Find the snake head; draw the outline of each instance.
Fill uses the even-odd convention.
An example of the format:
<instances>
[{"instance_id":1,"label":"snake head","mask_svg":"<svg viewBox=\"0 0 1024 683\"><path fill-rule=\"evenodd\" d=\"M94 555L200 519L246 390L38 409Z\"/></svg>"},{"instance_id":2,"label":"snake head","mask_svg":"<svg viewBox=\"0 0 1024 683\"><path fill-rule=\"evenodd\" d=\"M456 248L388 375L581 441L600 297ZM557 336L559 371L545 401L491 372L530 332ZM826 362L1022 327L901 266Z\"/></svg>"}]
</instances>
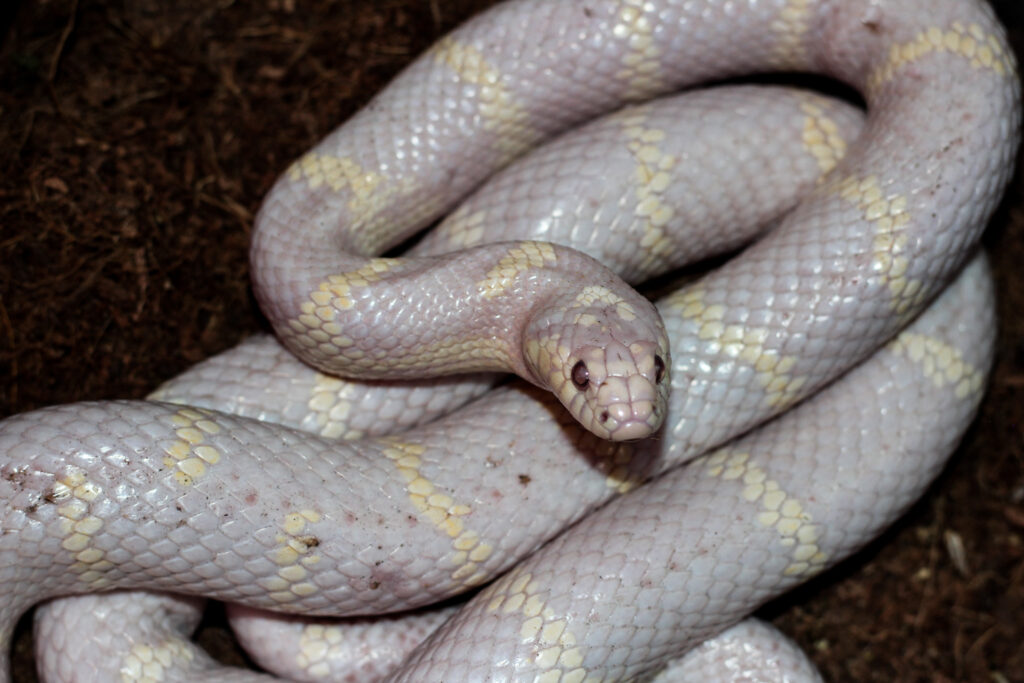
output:
<instances>
[{"instance_id":1,"label":"snake head","mask_svg":"<svg viewBox=\"0 0 1024 683\"><path fill-rule=\"evenodd\" d=\"M635 440L650 436L660 427L666 415L670 383L670 359L667 335L655 307L637 294L634 302L606 295L595 300L589 297L573 300L569 307L551 307L542 318L543 324L531 325L524 346L524 356L539 385L549 388L581 425L599 437L615 441Z\"/></svg>"}]
</instances>

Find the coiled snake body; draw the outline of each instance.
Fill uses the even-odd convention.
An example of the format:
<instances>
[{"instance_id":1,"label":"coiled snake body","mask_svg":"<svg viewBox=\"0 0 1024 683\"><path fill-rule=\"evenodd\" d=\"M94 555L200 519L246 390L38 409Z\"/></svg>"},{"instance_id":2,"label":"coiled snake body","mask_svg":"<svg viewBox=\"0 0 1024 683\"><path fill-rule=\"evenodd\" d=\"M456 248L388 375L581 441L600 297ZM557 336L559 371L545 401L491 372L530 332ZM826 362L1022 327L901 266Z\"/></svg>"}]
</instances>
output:
<instances>
[{"instance_id":1,"label":"coiled snake body","mask_svg":"<svg viewBox=\"0 0 1024 683\"><path fill-rule=\"evenodd\" d=\"M253 250L257 287L267 302L282 282L295 301L323 296L348 307L388 266L377 262L331 274L333 246L346 241L324 227L351 222L362 236L402 217L422 225L528 146L608 109L706 79L756 70L813 70L842 79L862 91L870 112L863 132L842 161L821 103L806 98L801 105L823 175L796 209L742 255L657 304L671 343L671 395L658 439L616 445L578 430L546 395L519 385L499 389L442 421L407 433L353 443L200 408L152 402L95 403L52 408L8 419L0 425L4 501L0 557L5 637L23 609L50 596L118 588L157 589L306 614L367 614L421 606L483 584L507 570L418 648L398 680L629 680L651 674L682 652L736 622L772 595L819 572L870 538L923 490L973 413L990 357L991 293L982 262L961 270L1008 177L1018 135L1019 97L1015 65L988 7L969 0L868 2L673 2L515 1L487 13L445 39L395 81L373 104L288 171L262 210ZM673 161L642 109L619 114L634 172L645 180L630 202L641 262L672 266L671 205L660 195ZM533 241L506 246L497 290L550 260ZM498 200L482 199L476 209L460 209L441 244L472 243ZM809 396L860 362L843 380L742 440L722 444ZM611 497L666 473L602 508L521 564L519 559ZM284 337L313 328L279 304ZM622 301L601 284L594 297L614 309ZM393 239L371 237L353 252L378 249ZM919 315L959 272L957 284ZM345 431L325 420L317 430Z\"/></svg>"}]
</instances>

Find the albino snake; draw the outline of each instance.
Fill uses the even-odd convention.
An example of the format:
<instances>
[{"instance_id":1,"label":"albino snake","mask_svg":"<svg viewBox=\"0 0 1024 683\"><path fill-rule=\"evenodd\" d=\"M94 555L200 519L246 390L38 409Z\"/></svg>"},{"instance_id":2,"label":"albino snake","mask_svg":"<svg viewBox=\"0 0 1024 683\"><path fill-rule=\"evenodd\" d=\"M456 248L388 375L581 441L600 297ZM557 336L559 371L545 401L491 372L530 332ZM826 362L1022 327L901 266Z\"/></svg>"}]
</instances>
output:
<instances>
[{"instance_id":1,"label":"albino snake","mask_svg":"<svg viewBox=\"0 0 1024 683\"><path fill-rule=\"evenodd\" d=\"M496 393L430 431L373 441L336 471L325 454L345 447L230 417L141 403L72 406L9 419L0 428L6 501L0 550L8 593L3 628L25 607L44 596L111 586L175 589L292 610L351 613L424 604L511 566L510 552L528 550L555 532L540 521L572 520L636 478L685 461L804 397L889 338L936 294L961 266L1005 183L1017 135L1018 97L1014 65L988 12L973 2L751 3L731 19L714 16L726 3L697 3L710 10L681 19L696 3L573 2L508 5L475 24L477 31L513 31L521 5L546 15L528 24L545 27L512 44L506 60L501 40L461 37L441 44L386 94L448 86L471 101L497 95L518 132L541 132L540 101L553 94L581 103L579 111L545 110L558 123L608 104L615 84L629 97L752 67L821 69L858 85L869 103L868 127L850 154L779 228L736 260L660 305L672 342L673 395L661 440L607 448L550 418L550 401L520 386ZM970 417L987 363L988 290L979 264L938 309L838 385L742 442L621 499L488 588L416 658L431 669L418 680L478 680L482 672L546 666L566 679L638 675L743 616L769 595L812 575L864 541L920 492ZM440 455L462 433L496 449L480 471ZM575 63L544 48L563 42L594 62L586 90L575 88ZM267 490L230 481L254 460L277 481ZM484 151L459 149L482 166L503 160L509 149L483 134ZM631 518L638 548L616 550L614 523ZM549 452L527 463L522 426L529 423ZM876 516L857 499L884 493L900 495ZM655 28L675 23L705 42L695 45ZM412 198L451 204L435 187L414 188ZM517 66L536 68L528 93L513 75ZM494 134L491 107L468 117ZM358 484L335 501L316 487ZM666 578L646 578L647 562L677 571ZM298 465L276 458L275 443L303 461ZM460 636L472 649L456 653L444 638ZM858 399L836 421L844 391ZM709 45L743 46L732 54L711 53ZM507 523L531 536L502 536ZM500 425L495 415L519 417L518 425ZM551 35L570 25L580 39ZM696 554L679 565L673 549ZM967 301L978 322L962 322ZM605 28L608 40L583 39ZM671 544L661 535L676 522ZM689 494L666 496L673 484Z\"/></svg>"}]
</instances>

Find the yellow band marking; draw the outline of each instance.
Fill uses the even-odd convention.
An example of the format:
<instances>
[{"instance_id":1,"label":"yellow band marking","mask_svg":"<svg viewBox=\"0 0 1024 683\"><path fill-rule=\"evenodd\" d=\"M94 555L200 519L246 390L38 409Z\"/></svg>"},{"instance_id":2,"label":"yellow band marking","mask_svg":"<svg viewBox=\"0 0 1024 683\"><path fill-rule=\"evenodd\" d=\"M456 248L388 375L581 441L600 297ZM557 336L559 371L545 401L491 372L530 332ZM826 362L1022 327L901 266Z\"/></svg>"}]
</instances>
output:
<instances>
[{"instance_id":1,"label":"yellow band marking","mask_svg":"<svg viewBox=\"0 0 1024 683\"><path fill-rule=\"evenodd\" d=\"M311 151L292 164L285 175L294 182L305 181L313 189L325 186L336 192L348 191L350 196L346 206L350 213L346 220L349 235L359 253L375 253L394 239L395 229L408 225L419 225L437 215L445 203L444 193L425 191L411 176L395 183L380 172L364 169L352 159ZM400 204L402 211L402 222L397 224L391 211ZM411 200L418 191L422 194L415 202Z\"/></svg>"},{"instance_id":2,"label":"yellow band marking","mask_svg":"<svg viewBox=\"0 0 1024 683\"><path fill-rule=\"evenodd\" d=\"M533 662L537 667L548 670L533 679L547 683L579 683L586 678L587 671L582 667L583 653L572 630L568 628L568 620L557 615L544 601L545 593L531 574L515 569L484 590L481 596L486 602L486 610L491 613L517 614L525 618L520 628L521 644L530 645L533 653Z\"/></svg>"},{"instance_id":3,"label":"yellow band marking","mask_svg":"<svg viewBox=\"0 0 1024 683\"><path fill-rule=\"evenodd\" d=\"M621 61L622 68L616 73L616 77L627 85L625 95L627 99L641 99L666 88L661 73L661 51L654 42L654 32L657 21L654 6L645 0L623 0L617 14L612 32L614 38L626 43L626 48Z\"/></svg>"},{"instance_id":4,"label":"yellow band marking","mask_svg":"<svg viewBox=\"0 0 1024 683\"><path fill-rule=\"evenodd\" d=\"M783 545L792 548L790 565L783 571L786 576L807 576L821 571L830 557L818 545L822 531L797 498L783 490L777 481L770 479L762 465L752 460L750 454L723 449L715 453L696 460L695 466L704 468L706 476L743 484L742 496L747 502L760 504L761 511L756 520L763 526L775 528ZM984 373L963 359L962 352L938 338L905 331L889 344L889 350L898 355L905 356L920 366L925 377L931 380L935 388L953 387L957 399L964 399L981 391L984 385Z\"/></svg>"},{"instance_id":5,"label":"yellow band marking","mask_svg":"<svg viewBox=\"0 0 1024 683\"><path fill-rule=\"evenodd\" d=\"M806 61L804 41L810 29L811 7L811 0L789 0L785 6L781 9L778 16L771 24L771 28L778 36L778 42L775 48L776 58L781 65L796 66L804 65Z\"/></svg>"},{"instance_id":6,"label":"yellow band marking","mask_svg":"<svg viewBox=\"0 0 1024 683\"><path fill-rule=\"evenodd\" d=\"M965 25L954 21L950 28L944 29L935 25L919 33L913 40L906 43L893 45L890 49L888 59L869 76L867 87L870 92L893 80L900 68L933 52L950 54L969 60L971 68L992 70L1000 76L1015 75L1016 69L1013 55L1000 36L988 33L978 24Z\"/></svg>"},{"instance_id":7,"label":"yellow band marking","mask_svg":"<svg viewBox=\"0 0 1024 683\"><path fill-rule=\"evenodd\" d=\"M438 227L437 232L442 237L449 251L466 248L480 244L483 240L485 233L486 210L470 211L468 204L463 204Z\"/></svg>"},{"instance_id":8,"label":"yellow band marking","mask_svg":"<svg viewBox=\"0 0 1024 683\"><path fill-rule=\"evenodd\" d=\"M645 255L642 268L649 272L670 257L676 247L668 232L668 226L675 215L675 208L663 198L672 181L672 172L678 164L678 158L660 150L658 146L666 137L665 131L645 125L651 107L642 106L626 110L620 117L626 139L626 145L634 161L633 177L637 203L634 209L635 226L641 228L642 236L638 245Z\"/></svg>"},{"instance_id":9,"label":"yellow band marking","mask_svg":"<svg viewBox=\"0 0 1024 683\"><path fill-rule=\"evenodd\" d=\"M341 334L340 328L333 328L329 325L336 317L335 309L347 310L355 306L351 296L353 288L363 288L374 282L379 281L382 275L400 262L400 259L371 258L362 267L353 271L332 275L309 294L309 301L302 303L302 314L296 321L306 329L322 329L328 336ZM292 328L300 331L293 323Z\"/></svg>"},{"instance_id":10,"label":"yellow band marking","mask_svg":"<svg viewBox=\"0 0 1024 683\"><path fill-rule=\"evenodd\" d=\"M363 435L362 430L353 429L347 422L352 407L351 394L356 385L349 381L316 372L314 383L307 405L321 436L346 440L360 439Z\"/></svg>"},{"instance_id":11,"label":"yellow band marking","mask_svg":"<svg viewBox=\"0 0 1024 683\"><path fill-rule=\"evenodd\" d=\"M723 305L708 305L704 300L706 292L699 288L688 288L671 295L666 302L670 309L676 310L685 318L693 321L698 327L698 338L707 343L708 351L745 362L755 370L757 379L766 394L766 403L773 407L787 407L800 398L801 392L807 381L807 376L794 375L793 369L797 362L796 357L782 354L764 346L770 335L768 328L748 327L723 322L726 310Z\"/></svg>"},{"instance_id":12,"label":"yellow band marking","mask_svg":"<svg viewBox=\"0 0 1024 683\"><path fill-rule=\"evenodd\" d=\"M485 275L484 279L477 283L477 287L484 297L488 299L498 297L508 289L520 275L529 270L543 267L557 262L557 256L552 244L541 242L525 241L510 249L508 253L500 260L496 266Z\"/></svg>"},{"instance_id":13,"label":"yellow band marking","mask_svg":"<svg viewBox=\"0 0 1024 683\"><path fill-rule=\"evenodd\" d=\"M821 572L829 557L818 545L822 530L820 525L816 524L798 499L783 490L775 480L769 479L765 470L759 463L752 461L749 453L734 453L724 449L716 453L697 460L697 466L705 468L706 476L743 484L742 496L745 501L759 505L761 510L756 519L761 526L774 528L777 532L782 545L790 549L791 562L784 571L784 575L805 577Z\"/></svg>"},{"instance_id":14,"label":"yellow band marking","mask_svg":"<svg viewBox=\"0 0 1024 683\"><path fill-rule=\"evenodd\" d=\"M79 575L79 579L93 590L99 590L108 586L110 582L104 574L115 566L105 558L105 551L92 546L93 537L105 526L101 518L88 514L91 503L104 494L102 488L89 481L82 470L72 467L54 485L48 498L57 504L58 529L63 538L60 546L72 555L75 561L70 567L71 571Z\"/></svg>"},{"instance_id":15,"label":"yellow band marking","mask_svg":"<svg viewBox=\"0 0 1024 683\"><path fill-rule=\"evenodd\" d=\"M343 632L340 626L316 624L308 624L302 630L299 643L299 651L296 656L296 664L312 677L317 678L327 678L331 673L330 660L331 650L336 648L343 642Z\"/></svg>"},{"instance_id":16,"label":"yellow band marking","mask_svg":"<svg viewBox=\"0 0 1024 683\"><path fill-rule=\"evenodd\" d=\"M216 465L222 455L219 450L205 442L207 436L219 433L222 428L213 420L214 412L193 408L181 408L170 419L175 428L176 440L163 447L164 454L163 464L174 471L174 478L181 486L190 486L205 475L208 466Z\"/></svg>"},{"instance_id":17,"label":"yellow band marking","mask_svg":"<svg viewBox=\"0 0 1024 683\"><path fill-rule=\"evenodd\" d=\"M458 42L455 38L449 36L442 39L432 49L435 62L452 69L463 82L477 86L478 108L485 129L498 135L497 147L503 154L506 160L518 155L530 145L538 135L529 126L529 117L527 112L517 101L498 69L474 46Z\"/></svg>"},{"instance_id":18,"label":"yellow band marking","mask_svg":"<svg viewBox=\"0 0 1024 683\"><path fill-rule=\"evenodd\" d=\"M370 258L360 269L330 276L308 295L308 300L301 303L300 308L301 314L287 322L295 341L308 349L310 353L327 357L343 356L350 361L357 361L365 355L358 349L352 348L355 342L344 334L344 327L338 320L339 312L354 308L353 289L366 288L373 282L379 281L384 273L396 265L401 259Z\"/></svg>"},{"instance_id":19,"label":"yellow band marking","mask_svg":"<svg viewBox=\"0 0 1024 683\"><path fill-rule=\"evenodd\" d=\"M471 513L472 507L456 503L451 497L438 491L435 485L422 475L420 469L422 465L421 457L427 448L421 445L404 442L397 438L380 439L384 446L383 455L396 463L398 472L405 482L409 499L419 513L452 539L453 552L449 559L455 568L450 577L466 586L479 585L490 576L479 565L491 556L494 547L481 540L478 532L467 528L462 518Z\"/></svg>"},{"instance_id":20,"label":"yellow band marking","mask_svg":"<svg viewBox=\"0 0 1024 683\"><path fill-rule=\"evenodd\" d=\"M182 663L192 662L195 656L188 642L178 638L171 638L152 646L145 643L135 643L122 661L119 672L122 683L160 683L165 681L169 670L182 668Z\"/></svg>"},{"instance_id":21,"label":"yellow band marking","mask_svg":"<svg viewBox=\"0 0 1024 683\"><path fill-rule=\"evenodd\" d=\"M891 342L888 348L897 355L905 356L915 363L919 364L925 376L931 380L936 389L953 386L957 399L963 399L981 392L985 381L985 373L964 360L960 350L937 338L909 332L904 332Z\"/></svg>"},{"instance_id":22,"label":"yellow band marking","mask_svg":"<svg viewBox=\"0 0 1024 683\"><path fill-rule=\"evenodd\" d=\"M827 114L824 108L813 101L805 101L800 104L801 110L805 114L802 138L803 145L816 160L823 176L830 172L847 153L847 143L840 135L838 126Z\"/></svg>"},{"instance_id":23,"label":"yellow band marking","mask_svg":"<svg viewBox=\"0 0 1024 683\"><path fill-rule=\"evenodd\" d=\"M584 307L592 307L598 304L608 307L614 307L616 315L623 320L629 322L635 320L638 316L636 309L623 298L608 288L598 285L589 285L584 287L574 300L575 304ZM583 317L590 314L579 314L577 323L587 325L587 319ZM596 324L596 318L589 324Z\"/></svg>"},{"instance_id":24,"label":"yellow band marking","mask_svg":"<svg viewBox=\"0 0 1024 683\"><path fill-rule=\"evenodd\" d=\"M352 194L348 207L358 217L377 211L383 199L375 195L385 179L380 173L364 169L351 159L323 154L312 151L304 155L290 166L286 173L292 181L304 180L313 190L325 185L336 193L346 189Z\"/></svg>"},{"instance_id":25,"label":"yellow band marking","mask_svg":"<svg viewBox=\"0 0 1024 683\"><path fill-rule=\"evenodd\" d=\"M907 210L907 197L894 193L884 194L877 176L872 175L862 179L850 176L840 181L838 185L838 194L863 212L863 219L874 225L875 235L872 245L872 269L878 276L882 285L888 287L892 309L900 314L906 313L923 302L927 294L922 281L906 276L910 261L905 254L909 239L904 231L911 221L911 217Z\"/></svg>"},{"instance_id":26,"label":"yellow band marking","mask_svg":"<svg viewBox=\"0 0 1024 683\"><path fill-rule=\"evenodd\" d=\"M315 584L309 581L309 569L322 560L322 556L313 550L320 544L319 538L310 532L308 526L322 521L322 514L313 509L306 509L286 514L279 525L280 532L276 537L277 547L269 557L279 568L275 576L258 579L257 584L269 591L270 597L278 603L286 603L317 593L319 589Z\"/></svg>"}]
</instances>

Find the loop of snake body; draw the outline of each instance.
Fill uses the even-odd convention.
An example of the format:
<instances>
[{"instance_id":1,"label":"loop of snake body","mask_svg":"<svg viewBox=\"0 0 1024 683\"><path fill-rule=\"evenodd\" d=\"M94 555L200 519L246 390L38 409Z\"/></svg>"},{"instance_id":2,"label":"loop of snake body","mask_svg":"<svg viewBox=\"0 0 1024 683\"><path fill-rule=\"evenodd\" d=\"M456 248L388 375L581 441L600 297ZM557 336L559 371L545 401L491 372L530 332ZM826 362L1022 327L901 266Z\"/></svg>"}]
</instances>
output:
<instances>
[{"instance_id":1,"label":"loop of snake body","mask_svg":"<svg viewBox=\"0 0 1024 683\"><path fill-rule=\"evenodd\" d=\"M442 644L419 653L435 669L405 674L405 680L528 680L553 672L572 681L582 667L569 664L592 649L605 662L585 672L611 680L636 680L746 614L764 599L803 581L873 537L914 500L942 466L974 412L992 352L993 294L985 264L977 259L948 292L903 334L840 382L768 426L632 492L594 514L479 595L431 637ZM153 600L173 615L184 608L178 600L127 594L118 614L136 620L119 636L118 621L95 618L96 600L56 604L42 610L37 629L59 671L82 672L83 676L50 680L104 680L110 676L89 677L90 664L130 672L170 669L165 680L196 680L205 673L213 680L263 680L260 675L218 670L185 641L192 623L179 616L148 630L135 614L141 605L151 615ZM258 661L293 680L377 680L386 677L416 642L392 644L394 658L330 673L330 644L351 650L366 624L301 625L289 641L280 629L264 634L276 647L257 640ZM393 641L402 634L423 634L449 615L427 614L376 625ZM59 647L98 621L113 639L110 648L86 647ZM204 544L221 546L221 562L246 551L218 540L215 534L198 543L181 543L183 557L194 557ZM160 580L144 576L118 580L117 586L163 588L188 576L177 573ZM464 476L473 477L503 464L462 464ZM306 512L286 521L294 531L313 530ZM284 552L314 543L309 534L292 537ZM552 488L567 481L544 467L534 474L555 477ZM55 622L70 611L78 630ZM336 538L316 535L315 548L334 544ZM235 474L212 467L208 481ZM476 405L473 412L493 421L486 405ZM534 503L528 492L520 492L519 508ZM230 454L236 466L247 470L242 453ZM334 512L336 502L323 500L318 509ZM278 575L291 577L300 558ZM211 595L214 578L197 590ZM427 435L430 429L408 434L411 440ZM289 658L273 659L294 644Z\"/></svg>"},{"instance_id":2,"label":"loop of snake body","mask_svg":"<svg viewBox=\"0 0 1024 683\"><path fill-rule=\"evenodd\" d=\"M870 113L864 133L795 211L741 257L658 303L671 343L672 396L659 439L616 445L580 432L545 395L521 386L506 387L432 426L354 445L203 409L152 403L80 404L16 416L0 424L4 501L0 570L7 596L2 614L5 643L16 615L43 597L121 587L193 593L296 613L362 614L414 607L484 583L575 520L617 493L668 472L591 516L484 590L415 652L400 680L631 680L651 674L686 649L739 620L767 597L817 573L876 533L918 494L940 466L974 410L990 355L991 295L983 265L977 264L907 332L824 393L748 437L681 468L672 469L791 406L861 360L917 316L962 265L1005 184L1018 135L1019 97L1015 66L989 8L977 2L621 2L524 2L504 4L442 41L336 137L374 140L373 151L354 153L332 141L297 164L262 214L273 217L277 201L314 225L325 225L331 204L367 206L364 227L427 207L438 212L528 144L616 103L751 69L814 69L842 79L862 90ZM644 249L671 253L659 198L639 200ZM658 134L638 122L625 130L638 136L640 171L658 188ZM336 195L324 180L332 167L342 180ZM475 470L448 452L478 457Z\"/></svg>"},{"instance_id":3,"label":"loop of snake body","mask_svg":"<svg viewBox=\"0 0 1024 683\"><path fill-rule=\"evenodd\" d=\"M680 263L712 254L752 239L758 228L790 209L823 173L818 130L831 130L830 156L841 155L846 142L857 138L863 118L853 107L803 91L747 86L715 89L657 101L598 121L539 150L493 179L416 247L418 252L447 251L454 240L464 241L465 217L485 210L497 215L500 229L474 229L472 239L551 239L585 250L638 280ZM466 382L433 381L427 386L348 382L326 377L301 364L270 337L256 337L161 386L150 398L234 413L330 436L350 438L396 430L394 415L415 422L451 408L490 384L483 377ZM331 639L329 650L309 659L307 654L326 642L309 635L319 627L293 621L283 629L270 616L232 610L232 624L255 659L268 669L291 680L304 680L328 667L341 678L357 669L370 681L388 672L446 615L439 613L374 623L361 634L357 625L345 625L344 636ZM734 185L742 191L723 191L704 167L685 163L672 168L672 182L660 198L678 214L677 226L685 229L685 248L657 265L639 262L640 252L622 252L615 243L625 225L635 230L643 225L634 213L637 148L625 129L639 122L666 135L659 149L672 158L722 158L718 174L740 179L751 172L750 182ZM39 653L44 670L98 672L75 680L102 679L111 659L104 648L97 655L58 645L67 639L53 637L72 622L78 630L123 632L139 609L152 616L155 599L129 593L118 599L105 598L100 618L91 615L96 599L61 600L37 611L38 642L51 644ZM170 638L182 652L190 651L180 637L191 629L177 616L192 603L166 599L170 635L135 629L123 642L165 642ZM601 175L580 192L577 174L567 175L563 165L596 153L607 163ZM525 205L515 194L533 189L540 196ZM766 199L755 204L742 204L751 188ZM188 661L200 668L208 662L197 650ZM112 661L136 661L129 652ZM160 622L152 617L143 623L147 627ZM738 206L745 214L736 224ZM370 650L372 667L364 659Z\"/></svg>"}]
</instances>

